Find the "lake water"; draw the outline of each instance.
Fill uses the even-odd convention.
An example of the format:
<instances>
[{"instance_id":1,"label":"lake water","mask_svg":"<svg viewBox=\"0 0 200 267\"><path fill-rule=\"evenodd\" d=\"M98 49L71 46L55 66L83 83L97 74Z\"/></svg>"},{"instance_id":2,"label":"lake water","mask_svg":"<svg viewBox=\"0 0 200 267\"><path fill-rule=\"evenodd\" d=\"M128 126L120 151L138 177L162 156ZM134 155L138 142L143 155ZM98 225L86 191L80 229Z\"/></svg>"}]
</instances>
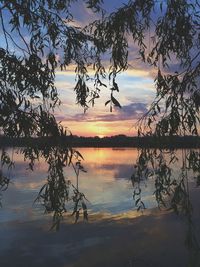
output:
<instances>
[{"instance_id":1,"label":"lake water","mask_svg":"<svg viewBox=\"0 0 200 267\"><path fill-rule=\"evenodd\" d=\"M133 200L133 187L130 179L133 172L133 167L138 155L138 150L136 149L88 148L81 148L79 149L85 160L81 162L87 172L81 172L79 176L79 191L85 194L88 201L86 203L90 214L100 212L112 214L117 214L136 209ZM2 207L0 211L0 221L21 220L19 221L30 220L43 216L44 210L40 204L34 202L40 189L46 181L47 173L47 166L41 158L40 162L35 164L34 171L27 169L28 163L23 161L23 156L15 151L13 158L15 162L15 167L10 170L5 170L5 174L11 179L11 183L6 191L2 194ZM153 195L154 189L154 181L149 180L147 184L142 185L142 196L146 207L148 208L156 206L156 202ZM76 180L74 172L70 166L64 169L66 178L72 181L72 183L76 184ZM68 208L70 211L70 206Z\"/></svg>"},{"instance_id":2,"label":"lake water","mask_svg":"<svg viewBox=\"0 0 200 267\"><path fill-rule=\"evenodd\" d=\"M142 216L142 212L137 212L133 198L133 187L130 179L140 152L136 149L88 148L80 148L79 151L85 159L81 162L87 172L80 172L79 179L79 191L83 193L88 200L87 204L89 217L89 223L83 222L81 217L78 224L74 224L74 220L67 220L72 212L73 206L70 202L66 205L68 212L61 224L60 232L49 231L52 223L52 214L44 214L44 206L39 202L34 203L40 189L45 184L48 173L48 167L43 159L36 163L33 171L28 169L28 162L24 162L23 156L19 151L10 149L9 153L15 162L15 167L10 170L4 169L4 174L10 178L11 182L7 190L2 192L1 197L2 206L0 210L0 266L7 267L17 266L22 267L30 266L51 267L103 267L169 267L189 267L200 267L200 254L196 241L200 236L199 222L200 218L200 204L199 191L192 171L187 170L189 179L184 176L184 183L186 187L182 187L177 196L183 196L183 201L177 204L187 206L188 199L184 197L188 187L192 193L190 195L193 205L193 215L189 208L184 216L180 218L173 213L162 214L153 212ZM150 178L140 184L142 199L146 207L150 209L158 206L155 197L155 179ZM178 150L175 154L179 160L172 164L173 170L172 178L181 179L182 166L186 151ZM71 167L64 167L64 173L66 178L76 185L76 177L74 171ZM192 161L198 173L198 159ZM160 164L158 159L158 170ZM133 212L134 216L130 216ZM99 216L103 214L107 216Z\"/></svg>"},{"instance_id":3,"label":"lake water","mask_svg":"<svg viewBox=\"0 0 200 267\"><path fill-rule=\"evenodd\" d=\"M88 208L89 214L98 213L107 213L113 215L127 212L132 210L136 210L135 203L133 199L133 188L131 180L131 176L134 170L134 166L138 158L140 151L135 148L125 149L107 148L78 148L79 152L83 155L84 159L81 163L87 172L80 172L79 179L79 191L83 193L87 199L86 203ZM48 167L42 158L34 167L34 171L28 170L28 162L24 162L24 158L19 149L10 150L9 153L15 163L15 167L9 170L5 169L5 173L11 180L8 190L4 191L1 196L2 200L2 207L0 211L0 222L12 221L13 220L26 221L44 217L44 208L40 203L34 202L42 186L46 183ZM155 191L155 179L149 179L141 184L142 200L147 208L152 208L157 206L154 193ZM76 185L76 177L72 167L64 167L65 178ZM173 171L175 176L180 176L181 160L181 149L175 153L179 160L173 166ZM72 213L73 203L68 202L67 205L68 214Z\"/></svg>"}]
</instances>

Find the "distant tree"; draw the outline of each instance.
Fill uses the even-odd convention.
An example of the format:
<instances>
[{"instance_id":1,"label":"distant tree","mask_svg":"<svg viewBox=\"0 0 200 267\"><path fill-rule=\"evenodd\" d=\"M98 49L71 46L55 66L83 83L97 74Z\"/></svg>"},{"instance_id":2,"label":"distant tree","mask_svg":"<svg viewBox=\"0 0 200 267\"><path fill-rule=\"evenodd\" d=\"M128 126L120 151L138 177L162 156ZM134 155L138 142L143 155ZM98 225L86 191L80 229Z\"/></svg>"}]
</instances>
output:
<instances>
[{"instance_id":1,"label":"distant tree","mask_svg":"<svg viewBox=\"0 0 200 267\"><path fill-rule=\"evenodd\" d=\"M101 88L105 87L104 78L108 77L111 85L111 92L110 99L105 103L110 105L110 111L115 106L122 107L113 94L119 90L116 80L117 74L128 69L129 65L129 50L131 46L138 50L138 54L143 62L155 68L158 72L155 78L156 96L149 110L140 121L138 134L172 135L177 134L198 134L200 95L199 88L200 58L200 5L198 0L170 0L166 1L144 0L129 1L109 15L103 8L103 0L87 0L83 1L87 7L97 13L99 18L83 28L73 26L73 15L70 6L77 0L26 0L1 0L0 6L1 43L0 52L0 127L4 134L12 137L21 136L38 136L61 135L66 133L62 126L57 123L53 115L54 108L61 103L55 85L55 69L65 69L71 64L75 64L76 82L75 89L78 103L86 110L90 104L94 105L95 99L99 97ZM90 89L87 82L94 80L94 88ZM88 74L91 67L94 71L94 77ZM103 54L107 56L107 61L103 60Z\"/></svg>"}]
</instances>

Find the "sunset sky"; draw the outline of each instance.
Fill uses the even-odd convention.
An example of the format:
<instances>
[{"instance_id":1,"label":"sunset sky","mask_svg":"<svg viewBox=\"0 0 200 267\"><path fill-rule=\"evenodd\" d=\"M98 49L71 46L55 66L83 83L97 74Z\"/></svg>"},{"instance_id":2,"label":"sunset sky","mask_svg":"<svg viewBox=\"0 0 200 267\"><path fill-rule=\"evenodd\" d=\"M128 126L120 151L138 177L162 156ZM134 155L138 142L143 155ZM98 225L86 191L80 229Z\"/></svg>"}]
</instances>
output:
<instances>
[{"instance_id":1,"label":"sunset sky","mask_svg":"<svg viewBox=\"0 0 200 267\"><path fill-rule=\"evenodd\" d=\"M63 125L68 127L72 134L84 136L100 136L100 137L120 134L131 135L135 135L136 131L134 125L137 119L147 110L148 106L153 99L155 94L153 69L149 70L146 66L142 65L138 57L137 51L133 46L129 48L129 62L132 67L126 72L118 75L117 80L119 86L120 92L114 95L118 99L122 107L121 109L118 108L114 109L112 113L109 110L109 106L105 106L105 102L109 99L110 92L109 88L102 88L101 94L94 107L92 107L84 114L83 108L76 105L76 96L74 91L75 81L75 77L72 66L66 72L57 71L56 78L56 85L58 89L62 103L61 107L56 112L56 116L59 122L61 120ZM88 10L83 3L80 1L72 6L72 12L76 21L76 25L85 25L97 17L97 15ZM114 11L123 2L118 0L113 3L106 1L105 8L110 11Z\"/></svg>"}]
</instances>

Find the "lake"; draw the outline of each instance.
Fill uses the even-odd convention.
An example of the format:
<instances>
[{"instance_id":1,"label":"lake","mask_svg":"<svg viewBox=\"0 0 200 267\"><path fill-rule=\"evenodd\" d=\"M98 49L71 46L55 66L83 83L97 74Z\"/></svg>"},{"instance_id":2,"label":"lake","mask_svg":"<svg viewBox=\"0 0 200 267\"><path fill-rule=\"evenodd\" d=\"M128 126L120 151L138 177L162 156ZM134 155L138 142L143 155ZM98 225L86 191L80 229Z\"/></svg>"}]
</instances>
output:
<instances>
[{"instance_id":1,"label":"lake","mask_svg":"<svg viewBox=\"0 0 200 267\"><path fill-rule=\"evenodd\" d=\"M190 252L185 246L185 233L187 218L187 214L181 214L181 219L170 211L160 211L156 209L158 205L155 195L160 196L164 191L160 190L159 184L160 180L150 176L139 183L141 191L140 196L147 210L137 211L136 199L133 199L134 190L132 176L134 172L134 167L137 163L141 152L135 148L80 148L79 151L85 159L80 161L86 172L80 172L78 179L78 189L85 195L88 215L88 222L84 221L81 214L77 224L74 224L74 220L71 215L74 205L71 200L66 204L67 212L62 221L59 232L49 231L52 223L52 214L44 213L45 209L41 202L34 202L41 188L45 184L48 173L48 166L43 159L36 163L32 172L28 167L28 162L24 162L24 158L19 149L9 149L9 153L15 162L15 167L11 169L4 168L4 174L8 176L11 182L7 190L1 192L0 231L2 241L0 245L0 263L7 267L13 266L9 254L11 253L16 262L16 266L64 266L132 266L136 267L145 266L186 266L190 260ZM199 218L199 190L196 186L193 170L187 169L188 178L186 182L190 194L192 193L191 201L194 205L195 224ZM179 150L175 152L177 159L172 162L169 154L164 155L172 166L172 177L181 181L183 155L187 150ZM64 176L76 187L77 179L72 166L64 167ZM168 170L163 173L158 171L164 171L157 167L157 176L164 177L163 184L166 188L170 186L166 184ZM176 194L180 197L185 194L184 185L180 183L180 185L169 185L182 189ZM184 198L177 202L172 199L176 205L185 207ZM163 160L156 155L157 164L164 166ZM101 253L106 253L107 249L111 255L101 259ZM87 264L88 260L85 255L91 258L91 265ZM170 251L168 257L165 254L166 249ZM118 245L124 242L124 248ZM151 243L152 237L156 244ZM195 253L199 254L195 246ZM174 253L178 256L174 260ZM96 256L91 256L90 251ZM195 267L200 265L190 265ZM189 216L191 215L188 209Z\"/></svg>"},{"instance_id":2,"label":"lake","mask_svg":"<svg viewBox=\"0 0 200 267\"><path fill-rule=\"evenodd\" d=\"M130 210L136 210L133 199L133 187L131 181L131 177L133 170L133 165L135 164L138 154L138 149L132 149L92 148L80 148L79 150L85 159L82 163L87 172L86 173L82 172L79 178L79 190L84 193L88 200L87 205L90 213L95 213L100 212L112 214L124 213ZM13 160L15 161L15 166L12 170L5 171L11 179L11 183L8 190L2 194L2 206L0 214L0 221L11 221L16 219L20 221L29 220L44 216L42 206L34 202L40 189L46 181L47 173L47 164L45 164L43 160L35 165L34 171L27 169L28 163L23 161L23 156L16 150L13 156ZM155 197L153 196L154 188L154 181L149 179L148 184L143 185L142 192L146 208L156 207ZM64 169L66 179L71 180L73 184L76 184L74 171L70 166Z\"/></svg>"}]
</instances>

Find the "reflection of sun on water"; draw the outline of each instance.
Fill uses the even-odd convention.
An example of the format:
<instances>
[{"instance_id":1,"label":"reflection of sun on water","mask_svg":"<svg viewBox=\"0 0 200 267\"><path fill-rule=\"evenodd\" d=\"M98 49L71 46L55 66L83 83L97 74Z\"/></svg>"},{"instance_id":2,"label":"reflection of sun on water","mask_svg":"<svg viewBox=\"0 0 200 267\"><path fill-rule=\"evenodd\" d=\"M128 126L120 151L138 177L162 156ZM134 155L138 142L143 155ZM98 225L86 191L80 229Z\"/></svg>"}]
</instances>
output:
<instances>
[{"instance_id":1,"label":"reflection of sun on water","mask_svg":"<svg viewBox=\"0 0 200 267\"><path fill-rule=\"evenodd\" d=\"M132 198L133 190L129 179L132 173L132 164L136 161L137 155L137 149L99 148L78 148L78 150L83 156L85 160L82 163L87 172L80 173L79 180L79 188L89 201L87 204L88 209L90 209L90 215L94 212L101 212L115 215L122 213L126 213L134 208L134 204ZM26 170L27 164L26 162L22 162L22 158L15 154L16 163L16 167L14 175L14 184L10 185L9 189L4 196L4 201L5 205L8 205L8 214L6 213L4 217L8 218L10 209L13 213L13 208L17 207L25 210L25 212L30 210L30 208L39 191L46 182L47 170L47 165L42 159L41 161L32 172ZM152 200L150 197L153 195L154 189L150 183L148 187L144 192L145 204L152 205ZM73 184L76 184L76 176L72 168L69 166L64 169L65 178L70 180ZM9 203L10 199L12 199L13 203ZM40 205L35 207L40 209ZM14 213L14 216L19 216ZM19 165L17 168L17 162Z\"/></svg>"},{"instance_id":2,"label":"reflection of sun on water","mask_svg":"<svg viewBox=\"0 0 200 267\"><path fill-rule=\"evenodd\" d=\"M80 148L78 149L83 156L85 161L83 163L86 167L88 163L89 164L95 164L93 165L100 164L102 165L107 164L112 164L113 162L116 164L128 164L132 165L136 160L138 153L137 149L128 149L124 150L120 149L104 148Z\"/></svg>"}]
</instances>

